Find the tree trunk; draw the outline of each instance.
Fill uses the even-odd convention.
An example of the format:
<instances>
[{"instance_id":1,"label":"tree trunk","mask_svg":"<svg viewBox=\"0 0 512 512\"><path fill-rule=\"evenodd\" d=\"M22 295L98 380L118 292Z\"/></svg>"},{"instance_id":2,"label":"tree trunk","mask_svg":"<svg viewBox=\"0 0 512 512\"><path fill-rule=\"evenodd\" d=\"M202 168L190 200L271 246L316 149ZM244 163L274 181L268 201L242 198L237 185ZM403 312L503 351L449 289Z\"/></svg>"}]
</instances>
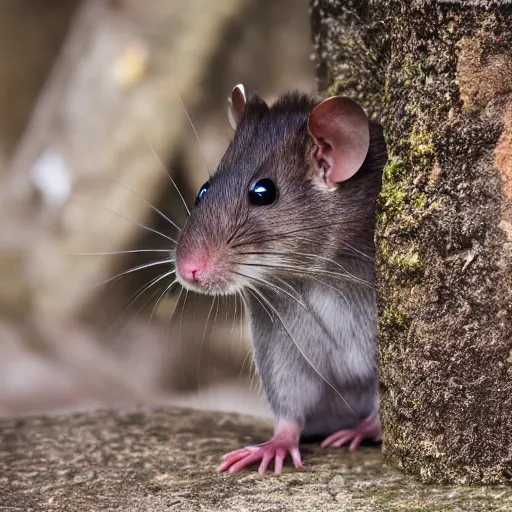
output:
<instances>
[{"instance_id":1,"label":"tree trunk","mask_svg":"<svg viewBox=\"0 0 512 512\"><path fill-rule=\"evenodd\" d=\"M388 462L427 481L470 483L512 482L512 7L502 2L414 2L315 0L312 5L312 19L320 90L356 97L384 126L389 152L381 196L377 233L380 297L379 330L382 385L383 451Z\"/></svg>"}]
</instances>

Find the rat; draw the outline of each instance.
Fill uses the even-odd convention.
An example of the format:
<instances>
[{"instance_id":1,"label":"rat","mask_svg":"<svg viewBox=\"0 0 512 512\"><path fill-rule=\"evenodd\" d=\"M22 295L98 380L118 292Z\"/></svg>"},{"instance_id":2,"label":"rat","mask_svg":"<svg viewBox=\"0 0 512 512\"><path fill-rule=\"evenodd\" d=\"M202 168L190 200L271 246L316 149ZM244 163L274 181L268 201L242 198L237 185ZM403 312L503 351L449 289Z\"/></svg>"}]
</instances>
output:
<instances>
[{"instance_id":1,"label":"rat","mask_svg":"<svg viewBox=\"0 0 512 512\"><path fill-rule=\"evenodd\" d=\"M267 443L245 447L225 455L218 470L236 473L259 461L259 473L266 473L272 463L275 475L281 474L285 457L291 456L294 467L303 468L298 442L309 437L324 437L321 447L339 447L348 443L352 452L365 439L381 442L381 425L379 417L377 326L374 235L377 197L381 188L382 172L387 156L381 124L370 120L361 106L349 98L336 96L321 100L311 95L294 92L283 93L270 107L257 93L246 94L243 85L237 85L232 92L227 113L235 133L215 173L200 189L193 208L181 231L176 250L176 272L178 281L187 289L210 295L240 294L248 308L256 368L274 416L275 434Z\"/></svg>"}]
</instances>

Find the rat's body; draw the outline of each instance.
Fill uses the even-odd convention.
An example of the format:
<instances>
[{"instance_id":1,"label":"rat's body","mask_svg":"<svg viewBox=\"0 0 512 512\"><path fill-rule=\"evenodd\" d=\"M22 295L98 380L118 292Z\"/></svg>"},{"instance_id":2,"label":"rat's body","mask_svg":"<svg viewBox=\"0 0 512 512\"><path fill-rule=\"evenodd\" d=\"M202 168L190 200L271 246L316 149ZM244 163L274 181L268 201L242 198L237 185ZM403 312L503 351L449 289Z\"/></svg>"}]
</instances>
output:
<instances>
[{"instance_id":1,"label":"rat's body","mask_svg":"<svg viewBox=\"0 0 512 512\"><path fill-rule=\"evenodd\" d=\"M269 315L254 297L249 300L255 360L265 392L276 418L293 418L303 425L302 436L325 437L338 430L354 428L378 409L376 334L369 328L375 320L375 302L368 292L362 293L353 285L340 286L340 292L353 300L348 303L335 291L317 282L288 281L296 292L297 297L306 309L292 299L277 293L265 294L276 310L273 322L269 320Z\"/></svg>"},{"instance_id":2,"label":"rat's body","mask_svg":"<svg viewBox=\"0 0 512 512\"><path fill-rule=\"evenodd\" d=\"M275 416L276 434L271 441L257 447L247 447L227 455L220 469L235 472L257 460L261 460L260 472L264 472L271 460L275 458L275 471L279 474L286 452L290 453L296 466L301 466L298 444L300 436L330 436L322 445L338 446L350 440L352 450L366 437L380 440L380 423L378 419L378 385L374 251L375 202L381 185L381 172L386 159L386 150L380 126L367 120L361 109L348 99L334 98L319 104L314 98L294 93L284 95L270 108L256 95L246 100L242 89L234 89L230 116L236 126L235 136L210 183L200 194L201 201L186 222L178 244L177 259L178 278L189 288L205 293L218 294L241 292L249 307L255 358L262 384Z\"/></svg>"}]
</instances>

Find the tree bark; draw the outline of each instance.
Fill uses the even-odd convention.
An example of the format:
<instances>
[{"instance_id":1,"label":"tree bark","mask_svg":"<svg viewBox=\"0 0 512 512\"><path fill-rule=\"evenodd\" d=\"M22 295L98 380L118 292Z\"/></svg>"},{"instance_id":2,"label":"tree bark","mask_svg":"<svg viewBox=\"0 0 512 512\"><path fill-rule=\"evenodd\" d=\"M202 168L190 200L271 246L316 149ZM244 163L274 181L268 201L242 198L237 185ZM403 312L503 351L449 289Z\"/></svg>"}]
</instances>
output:
<instances>
[{"instance_id":1,"label":"tree bark","mask_svg":"<svg viewBox=\"0 0 512 512\"><path fill-rule=\"evenodd\" d=\"M383 450L388 462L427 481L470 483L512 482L512 7L504 2L404 2L372 0L332 1L312 1L312 17L319 87L326 92L353 96L383 123L389 151L380 201L377 234L379 277L379 335L382 387L381 406L384 431Z\"/></svg>"}]
</instances>

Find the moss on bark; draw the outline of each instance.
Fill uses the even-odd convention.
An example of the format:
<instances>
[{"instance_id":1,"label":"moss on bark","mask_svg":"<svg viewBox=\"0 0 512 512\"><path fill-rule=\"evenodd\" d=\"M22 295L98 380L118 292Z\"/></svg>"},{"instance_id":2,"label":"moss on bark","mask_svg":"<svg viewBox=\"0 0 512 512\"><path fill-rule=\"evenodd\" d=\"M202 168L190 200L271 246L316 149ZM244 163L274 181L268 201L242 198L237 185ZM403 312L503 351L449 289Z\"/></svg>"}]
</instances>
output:
<instances>
[{"instance_id":1,"label":"moss on bark","mask_svg":"<svg viewBox=\"0 0 512 512\"><path fill-rule=\"evenodd\" d=\"M312 2L312 20L320 88L330 93L349 95L359 100L373 116L383 122L390 157L384 173L377 232L380 298L379 329L385 457L387 461L428 481L471 483L512 482L512 369L509 361L512 348L511 165L512 139L512 116L505 115L512 108L512 6L489 2L477 6L454 2L339 1L317 0Z\"/></svg>"}]
</instances>

